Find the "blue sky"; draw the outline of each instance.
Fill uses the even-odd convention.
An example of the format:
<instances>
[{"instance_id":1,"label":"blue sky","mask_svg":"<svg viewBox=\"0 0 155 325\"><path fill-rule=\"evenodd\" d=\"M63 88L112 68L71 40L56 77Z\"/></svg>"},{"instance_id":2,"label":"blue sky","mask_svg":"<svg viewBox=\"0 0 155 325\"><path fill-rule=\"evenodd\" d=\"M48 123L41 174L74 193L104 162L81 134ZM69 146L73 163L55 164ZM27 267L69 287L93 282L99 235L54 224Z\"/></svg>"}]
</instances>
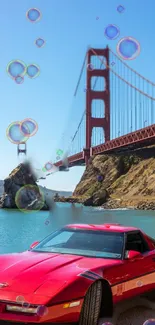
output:
<instances>
[{"instance_id":1,"label":"blue sky","mask_svg":"<svg viewBox=\"0 0 155 325\"><path fill-rule=\"evenodd\" d=\"M16 144L9 142L6 136L6 129L11 122L22 120L28 117L37 121L39 128L37 134L28 140L28 156L34 159L38 168L42 167L52 156L55 149L60 147L62 135L68 123L70 114L74 118L71 103L87 46L102 48L108 45L116 53L116 46L120 38L127 36L131 36L137 39L141 45L141 52L139 56L128 64L150 80L155 81L155 66L154 62L155 52L154 34L155 26L154 14L155 10L155 1L151 0L147 3L139 0L122 1L112 0L107 1L103 0L30 0L25 1L17 0L5 0L1 5L0 17L1 41L1 53L0 86L1 91L0 102L1 111L0 128L1 164L0 179L4 179L18 163ZM18 85L7 75L6 70L7 64L11 61L19 58L27 64L34 63L40 66L41 73L39 77L33 80L25 78L23 85ZM84 167L71 168L68 173L63 172L54 174L41 183L49 188L60 190L73 190L83 174ZM117 40L109 41L104 37L104 29L109 24L116 24L120 29L120 36ZM42 19L34 25L26 19L26 11L32 7L37 8L42 12ZM46 42L45 48L39 49L33 44L37 37L42 37ZM119 14L116 9L119 4L125 7L124 14Z\"/></svg>"}]
</instances>

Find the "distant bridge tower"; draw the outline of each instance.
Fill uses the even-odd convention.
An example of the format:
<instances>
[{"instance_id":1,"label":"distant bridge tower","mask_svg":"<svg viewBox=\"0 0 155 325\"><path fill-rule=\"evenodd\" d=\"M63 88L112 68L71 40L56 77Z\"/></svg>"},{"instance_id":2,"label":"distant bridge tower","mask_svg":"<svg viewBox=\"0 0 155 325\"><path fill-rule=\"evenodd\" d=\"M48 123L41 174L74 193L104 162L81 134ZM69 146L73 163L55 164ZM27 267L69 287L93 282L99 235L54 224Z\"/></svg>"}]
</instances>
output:
<instances>
[{"instance_id":1,"label":"distant bridge tower","mask_svg":"<svg viewBox=\"0 0 155 325\"><path fill-rule=\"evenodd\" d=\"M91 56L92 56L96 55L100 57L101 56L105 58L104 61L106 62L106 66L102 66L106 68L104 69L95 69L93 70L87 69L87 82L86 103L86 147L84 150L84 155L86 166L88 163L89 159L91 155L91 145L92 131L94 127L102 127L104 131L105 138L105 142L106 142L111 139L110 138L110 87L109 82L110 84L109 71L109 49L108 47L104 49L89 49L87 53L87 65L92 63L91 62ZM92 100L103 100L104 102L105 112L105 116L102 118L98 118L92 117ZM105 79L105 89L102 91L94 91L91 87L91 78L93 77L101 77Z\"/></svg>"},{"instance_id":2,"label":"distant bridge tower","mask_svg":"<svg viewBox=\"0 0 155 325\"><path fill-rule=\"evenodd\" d=\"M25 142L22 142L18 144L17 149L17 155L19 156L21 154L25 154L26 157L27 151L27 147Z\"/></svg>"}]
</instances>

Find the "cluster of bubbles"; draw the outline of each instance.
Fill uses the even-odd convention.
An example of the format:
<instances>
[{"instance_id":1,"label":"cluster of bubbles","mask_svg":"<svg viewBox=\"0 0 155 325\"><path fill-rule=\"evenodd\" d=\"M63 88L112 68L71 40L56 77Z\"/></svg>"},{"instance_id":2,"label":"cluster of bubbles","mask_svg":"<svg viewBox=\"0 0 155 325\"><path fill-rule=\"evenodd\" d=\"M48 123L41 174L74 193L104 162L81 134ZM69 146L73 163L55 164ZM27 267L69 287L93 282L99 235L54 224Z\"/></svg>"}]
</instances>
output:
<instances>
[{"instance_id":1,"label":"cluster of bubbles","mask_svg":"<svg viewBox=\"0 0 155 325\"><path fill-rule=\"evenodd\" d=\"M57 167L50 161L48 161L48 163L47 161L42 169L43 172L49 172L56 171L57 169ZM61 160L64 153L62 149L58 149L56 152L56 160Z\"/></svg>"},{"instance_id":2,"label":"cluster of bubbles","mask_svg":"<svg viewBox=\"0 0 155 325\"><path fill-rule=\"evenodd\" d=\"M132 60L136 58L140 53L140 44L135 38L131 37L127 36L129 37L123 37L118 43L116 47L117 54L124 60ZM108 24L110 25L107 25L104 31L104 33L105 37L109 40L115 40L119 37L120 33L120 31L119 27L113 24ZM122 14L125 10L124 6L120 5L117 8L117 12L121 14L121 12Z\"/></svg>"},{"instance_id":3,"label":"cluster of bubbles","mask_svg":"<svg viewBox=\"0 0 155 325\"><path fill-rule=\"evenodd\" d=\"M30 118L27 118L22 121L19 121L13 122L7 127L6 134L9 141L15 144L25 143L29 138L35 135L38 130L38 125L36 121Z\"/></svg>"},{"instance_id":4,"label":"cluster of bubbles","mask_svg":"<svg viewBox=\"0 0 155 325\"><path fill-rule=\"evenodd\" d=\"M27 66L23 61L19 60L13 60L9 62L7 66L7 73L16 83L17 84L22 84L24 81L24 77L26 76L30 78L31 79L33 79L39 76L40 72L40 68L38 65L34 64L30 64Z\"/></svg>"},{"instance_id":5,"label":"cluster of bubbles","mask_svg":"<svg viewBox=\"0 0 155 325\"><path fill-rule=\"evenodd\" d=\"M41 210L44 205L45 201L44 195L42 191L38 188L38 186L30 184L29 184L22 186L16 193L15 198L15 202L18 209L22 212L29 212L36 211L34 212Z\"/></svg>"},{"instance_id":6,"label":"cluster of bubbles","mask_svg":"<svg viewBox=\"0 0 155 325\"><path fill-rule=\"evenodd\" d=\"M7 72L10 77L18 84L22 84L24 81L24 76L26 76L26 74L29 78L33 79L39 76L40 72L40 67L37 65L33 63L28 65L28 67L23 61L19 60L13 60L9 62L7 66ZM41 18L41 13L39 9L35 8L32 8L28 10L26 14L27 19L31 22L34 23L38 22ZM36 39L34 43L38 48L42 48L45 44L45 40L42 38L40 37Z\"/></svg>"},{"instance_id":7,"label":"cluster of bubbles","mask_svg":"<svg viewBox=\"0 0 155 325\"><path fill-rule=\"evenodd\" d=\"M31 304L27 302L23 296L17 296L16 299L16 303L22 306L22 308L28 308L32 305ZM41 317L46 316L48 313L48 308L46 306L42 305L38 306L37 309L36 314Z\"/></svg>"},{"instance_id":8,"label":"cluster of bubbles","mask_svg":"<svg viewBox=\"0 0 155 325\"><path fill-rule=\"evenodd\" d=\"M34 23L35 23L41 20L42 15L39 9L35 8L33 8L29 9L26 13L26 16L29 21L29 22ZM45 44L45 40L43 38L39 38L35 40L35 44L38 48L42 48Z\"/></svg>"},{"instance_id":9,"label":"cluster of bubbles","mask_svg":"<svg viewBox=\"0 0 155 325\"><path fill-rule=\"evenodd\" d=\"M131 37L122 37L124 38L120 39L117 45L116 49L119 56L124 60L132 60L136 58L140 53L140 44L135 38ZM110 40L114 40L118 38L120 34L120 30L119 29L116 25L112 24L109 24L105 29L104 33L106 38L107 38Z\"/></svg>"},{"instance_id":10,"label":"cluster of bubbles","mask_svg":"<svg viewBox=\"0 0 155 325\"><path fill-rule=\"evenodd\" d=\"M64 150L58 149L56 152L57 157L56 158L57 160L61 159L64 152L62 151Z\"/></svg>"}]
</instances>

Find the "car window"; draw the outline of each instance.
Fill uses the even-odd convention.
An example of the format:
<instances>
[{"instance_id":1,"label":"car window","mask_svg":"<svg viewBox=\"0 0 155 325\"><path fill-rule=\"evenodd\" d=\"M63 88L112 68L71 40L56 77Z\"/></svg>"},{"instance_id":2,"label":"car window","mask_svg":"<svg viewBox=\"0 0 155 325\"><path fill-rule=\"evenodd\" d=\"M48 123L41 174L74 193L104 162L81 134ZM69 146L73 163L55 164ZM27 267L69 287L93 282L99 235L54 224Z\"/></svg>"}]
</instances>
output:
<instances>
[{"instance_id":1,"label":"car window","mask_svg":"<svg viewBox=\"0 0 155 325\"><path fill-rule=\"evenodd\" d=\"M45 242L44 247L48 247L52 245L53 246L61 245L66 243L71 238L74 233L75 232L66 232L65 231L61 232L58 236L56 236L50 240L46 243Z\"/></svg>"},{"instance_id":2,"label":"car window","mask_svg":"<svg viewBox=\"0 0 155 325\"><path fill-rule=\"evenodd\" d=\"M118 232L87 230L67 229L63 229L56 232L45 239L35 247L32 251L52 252L64 254L72 254L102 258L107 258L120 259L122 258L124 243L124 234Z\"/></svg>"},{"instance_id":3,"label":"car window","mask_svg":"<svg viewBox=\"0 0 155 325\"><path fill-rule=\"evenodd\" d=\"M145 253L145 252L149 251L149 248L142 235L140 232L136 232L138 233L128 233L127 236L126 245L125 250L129 251L130 250L137 251L141 253Z\"/></svg>"}]
</instances>

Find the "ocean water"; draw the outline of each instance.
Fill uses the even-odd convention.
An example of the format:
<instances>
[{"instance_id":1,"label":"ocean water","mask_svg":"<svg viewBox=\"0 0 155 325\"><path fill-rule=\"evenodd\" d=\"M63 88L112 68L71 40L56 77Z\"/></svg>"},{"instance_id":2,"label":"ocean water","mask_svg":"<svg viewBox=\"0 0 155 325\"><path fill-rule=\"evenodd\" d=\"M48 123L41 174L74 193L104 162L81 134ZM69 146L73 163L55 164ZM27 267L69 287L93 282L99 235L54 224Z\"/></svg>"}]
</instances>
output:
<instances>
[{"instance_id":1,"label":"ocean water","mask_svg":"<svg viewBox=\"0 0 155 325\"><path fill-rule=\"evenodd\" d=\"M23 213L16 210L6 210L0 209L0 254L16 252L21 252L28 249L29 247L34 241L41 240L48 235L54 230L70 223L80 223L101 224L111 222L117 222L125 225L129 225L139 227L149 235L155 238L155 211L120 210L105 210L101 208L84 207L77 204L73 205L69 203L56 203L52 212L44 211L29 213Z\"/></svg>"}]
</instances>

